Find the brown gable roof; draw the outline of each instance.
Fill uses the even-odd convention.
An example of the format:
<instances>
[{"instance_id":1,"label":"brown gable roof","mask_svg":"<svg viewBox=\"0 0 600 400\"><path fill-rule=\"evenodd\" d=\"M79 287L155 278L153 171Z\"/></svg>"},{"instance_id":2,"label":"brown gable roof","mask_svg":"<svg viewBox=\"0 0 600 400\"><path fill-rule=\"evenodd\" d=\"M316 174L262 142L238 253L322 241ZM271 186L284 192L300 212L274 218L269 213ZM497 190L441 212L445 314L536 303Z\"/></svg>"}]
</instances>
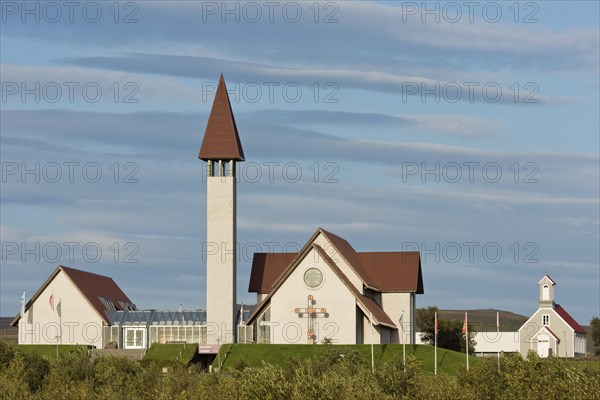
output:
<instances>
[{"instance_id":1,"label":"brown gable roof","mask_svg":"<svg viewBox=\"0 0 600 400\"><path fill-rule=\"evenodd\" d=\"M413 291L418 294L424 294L420 257L419 252L356 252L346 240L323 229L319 229L332 244L365 284L369 287L384 292L406 292ZM293 259L297 256L297 253L255 253L253 260L249 285L249 292L260 293L269 293Z\"/></svg>"},{"instance_id":2,"label":"brown gable roof","mask_svg":"<svg viewBox=\"0 0 600 400\"><path fill-rule=\"evenodd\" d=\"M103 297L111 300L117 310L123 310L118 301L131 304L132 302L114 281L112 278L67 267L61 266L62 269L96 310L105 321L109 322L104 311L106 310L99 297Z\"/></svg>"},{"instance_id":3,"label":"brown gable roof","mask_svg":"<svg viewBox=\"0 0 600 400\"><path fill-rule=\"evenodd\" d=\"M245 160L242 146L240 141L234 116L231 107L223 74L221 74L211 111L207 124L198 158L204 160L232 160L243 161Z\"/></svg>"},{"instance_id":4,"label":"brown gable roof","mask_svg":"<svg viewBox=\"0 0 600 400\"><path fill-rule=\"evenodd\" d=\"M356 255L362 269L361 273L368 277L372 285L382 292L415 291L418 294L424 294L420 257L420 252L357 252Z\"/></svg>"},{"instance_id":5,"label":"brown gable roof","mask_svg":"<svg viewBox=\"0 0 600 400\"><path fill-rule=\"evenodd\" d=\"M288 265L296 258L297 253L254 253L249 284L249 292L260 293L269 293L273 285L283 273Z\"/></svg>"},{"instance_id":6,"label":"brown gable roof","mask_svg":"<svg viewBox=\"0 0 600 400\"><path fill-rule=\"evenodd\" d=\"M62 271L73 283L105 322L109 324L105 311L106 309L100 300L99 296L109 299L113 302L116 310L122 310L121 305L117 302L122 302L132 304L130 300L114 281L112 278L59 265L50 276L26 304L25 310L28 310L54 278ZM14 327L20 318L20 314L15 317L11 323Z\"/></svg>"},{"instance_id":7,"label":"brown gable roof","mask_svg":"<svg viewBox=\"0 0 600 400\"><path fill-rule=\"evenodd\" d=\"M374 325L384 325L397 330L397 327L385 312L371 299L361 294L324 250L317 244L311 243L316 235L323 230L319 229L298 254L303 255L307 253L311 248L315 249L349 290L355 298L359 306L368 317L373 319ZM302 257L296 256L291 263L285 268L283 273L278 278L268 295L255 309L246 322L251 324L254 320L266 307L270 302L272 296L283 283L286 277L290 275L295 268ZM291 255L295 253L278 253ZM273 260L280 260L277 257Z\"/></svg>"},{"instance_id":8,"label":"brown gable roof","mask_svg":"<svg viewBox=\"0 0 600 400\"><path fill-rule=\"evenodd\" d=\"M323 229L320 229L324 235L332 244L336 248L338 252L344 259L353 271L360 277L364 284L368 286L372 286L372 283L367 274L366 275L364 269L361 265L356 256L356 252L352 246L350 245L348 241L334 234Z\"/></svg>"}]
</instances>

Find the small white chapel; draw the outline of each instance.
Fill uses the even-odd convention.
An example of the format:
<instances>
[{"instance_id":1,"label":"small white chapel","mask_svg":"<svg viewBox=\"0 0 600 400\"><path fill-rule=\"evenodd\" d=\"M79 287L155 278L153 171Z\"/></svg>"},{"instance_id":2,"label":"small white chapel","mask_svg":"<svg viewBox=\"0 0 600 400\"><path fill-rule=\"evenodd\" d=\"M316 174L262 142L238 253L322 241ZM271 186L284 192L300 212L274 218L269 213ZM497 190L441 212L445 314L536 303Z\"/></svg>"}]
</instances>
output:
<instances>
[{"instance_id":1,"label":"small white chapel","mask_svg":"<svg viewBox=\"0 0 600 400\"><path fill-rule=\"evenodd\" d=\"M556 356L561 357L568 357L585 356L587 351L586 344L586 332L565 309L554 301L554 288L557 284L550 276L546 275L538 282L539 288L539 303L538 308L526 322L519 328L520 354L525 358L530 350L542 357Z\"/></svg>"}]
</instances>

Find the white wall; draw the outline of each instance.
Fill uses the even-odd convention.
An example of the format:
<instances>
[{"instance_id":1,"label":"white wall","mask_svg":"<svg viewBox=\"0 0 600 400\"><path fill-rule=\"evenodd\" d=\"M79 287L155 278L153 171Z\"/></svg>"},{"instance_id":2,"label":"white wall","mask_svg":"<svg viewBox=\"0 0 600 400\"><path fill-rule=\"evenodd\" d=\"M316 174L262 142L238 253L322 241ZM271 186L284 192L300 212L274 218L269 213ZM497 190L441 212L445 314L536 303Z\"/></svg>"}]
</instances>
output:
<instances>
[{"instance_id":1,"label":"white wall","mask_svg":"<svg viewBox=\"0 0 600 400\"><path fill-rule=\"evenodd\" d=\"M235 177L208 176L207 181L207 236L206 253L207 275L206 281L207 291L207 321L208 343L213 344L218 342L225 343L233 342L234 336L234 310L236 302L236 217L236 186Z\"/></svg>"},{"instance_id":2,"label":"white wall","mask_svg":"<svg viewBox=\"0 0 600 400\"><path fill-rule=\"evenodd\" d=\"M537 341L534 336L543 325L543 315L549 315L549 323L548 327L553 333L559 337L560 341L558 348L557 356L564 357L574 357L574 331L556 312L553 308L539 308L525 324L519 329L521 341L520 348L521 355L525 357L529 350L537 351Z\"/></svg>"},{"instance_id":3,"label":"white wall","mask_svg":"<svg viewBox=\"0 0 600 400\"><path fill-rule=\"evenodd\" d=\"M519 352L519 336L518 332L501 332L491 331L489 332L478 332L474 335L474 339L476 342L475 349L476 353L497 353L498 351L509 352Z\"/></svg>"},{"instance_id":4,"label":"white wall","mask_svg":"<svg viewBox=\"0 0 600 400\"><path fill-rule=\"evenodd\" d=\"M485 353L510 352L519 352L519 336L518 332L503 332L497 333L495 330L490 332L477 332L474 336L474 340L476 341L475 350L476 353ZM429 344L422 341L420 332L417 332L415 336L416 344Z\"/></svg>"},{"instance_id":5,"label":"white wall","mask_svg":"<svg viewBox=\"0 0 600 400\"><path fill-rule=\"evenodd\" d=\"M376 325L371 327L369 320L367 316L363 315L363 324L362 322L363 330L362 334L363 338L363 344L370 344L372 343L377 344L381 343L382 339L381 334L381 327Z\"/></svg>"},{"instance_id":6,"label":"white wall","mask_svg":"<svg viewBox=\"0 0 600 400\"><path fill-rule=\"evenodd\" d=\"M412 314L412 298L411 293L382 293L381 297L382 297L381 305L383 309L395 324L400 328L391 332L390 343L413 343L414 322L414 318ZM399 337L402 333L402 329L399 325L399 319L403 313L404 338L403 339Z\"/></svg>"},{"instance_id":7,"label":"white wall","mask_svg":"<svg viewBox=\"0 0 600 400\"><path fill-rule=\"evenodd\" d=\"M363 291L362 289L363 285L362 280L346 262L343 257L339 254L333 245L321 234L320 234L315 238L314 242L320 246L334 262L357 289L361 294ZM315 257L320 258L320 256L315 253Z\"/></svg>"},{"instance_id":8,"label":"white wall","mask_svg":"<svg viewBox=\"0 0 600 400\"><path fill-rule=\"evenodd\" d=\"M316 251L312 249L271 298L271 323L277 325L273 329L272 343L286 343L307 344L308 317L301 318L294 312L295 308L307 308L307 295L313 295L316 301L315 308L326 308L329 314L328 318L317 318L316 340L318 344L326 337L333 339L334 343L356 344L356 301L354 297L322 258L317 256ZM321 285L314 289L307 286L304 282L304 273L310 268L317 268L323 273L323 281Z\"/></svg>"},{"instance_id":9,"label":"white wall","mask_svg":"<svg viewBox=\"0 0 600 400\"><path fill-rule=\"evenodd\" d=\"M50 283L19 321L19 331L18 344L58 344L76 344L91 345L102 348L102 333L103 321L93 308L65 274L61 271ZM55 309L53 312L48 300L53 292ZM61 317L59 317L56 309L59 303L61 304ZM58 340L55 336L61 336Z\"/></svg>"}]
</instances>

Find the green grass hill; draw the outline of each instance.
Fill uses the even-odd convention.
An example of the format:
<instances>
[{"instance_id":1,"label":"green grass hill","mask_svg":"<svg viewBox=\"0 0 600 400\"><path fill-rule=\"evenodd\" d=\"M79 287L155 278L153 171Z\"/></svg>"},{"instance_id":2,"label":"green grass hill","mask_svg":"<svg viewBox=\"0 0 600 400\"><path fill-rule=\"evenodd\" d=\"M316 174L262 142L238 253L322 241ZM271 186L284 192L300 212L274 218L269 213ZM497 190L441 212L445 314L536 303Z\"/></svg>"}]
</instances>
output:
<instances>
[{"instance_id":1,"label":"green grass hill","mask_svg":"<svg viewBox=\"0 0 600 400\"><path fill-rule=\"evenodd\" d=\"M367 365L371 364L371 345L287 345L265 344L235 344L222 346L220 354L223 370L231 369L241 364L249 366L257 366L264 362L276 365L283 366L294 358L314 357L327 350L328 347L333 347L341 352L357 349ZM437 354L438 370L454 376L459 369L465 368L466 358L465 354L439 348ZM427 345L406 345L406 356L414 355L422 364L422 369L429 372L434 372L434 347ZM404 346L396 344L374 345L374 356L375 366L392 361L396 358L402 359ZM487 360L470 355L469 360L470 366ZM218 359L216 359L212 367L218 367Z\"/></svg>"}]
</instances>

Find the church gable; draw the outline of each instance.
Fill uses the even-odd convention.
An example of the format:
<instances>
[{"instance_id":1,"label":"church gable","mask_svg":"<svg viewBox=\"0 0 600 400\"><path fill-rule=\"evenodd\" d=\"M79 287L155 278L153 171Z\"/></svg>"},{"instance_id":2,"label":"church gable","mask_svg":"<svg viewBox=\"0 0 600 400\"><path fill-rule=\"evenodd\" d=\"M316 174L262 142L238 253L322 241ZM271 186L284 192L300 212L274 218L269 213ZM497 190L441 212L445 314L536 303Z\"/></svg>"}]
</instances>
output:
<instances>
[{"instance_id":1,"label":"church gable","mask_svg":"<svg viewBox=\"0 0 600 400\"><path fill-rule=\"evenodd\" d=\"M313 241L313 243L319 245L322 250L330 257L335 264L355 287L362 292L363 285L370 286L366 281L364 274L359 273L362 269L359 265L355 250L352 247L345 239L319 228L320 233Z\"/></svg>"},{"instance_id":2,"label":"church gable","mask_svg":"<svg viewBox=\"0 0 600 400\"><path fill-rule=\"evenodd\" d=\"M553 328L556 332L561 332L565 330L572 331L572 329L560 316L553 308L539 308L521 327L518 331L523 331L523 334L527 334L530 336L541 328L545 326Z\"/></svg>"},{"instance_id":3,"label":"church gable","mask_svg":"<svg viewBox=\"0 0 600 400\"><path fill-rule=\"evenodd\" d=\"M42 285L25 306L25 313L40 298L47 297L56 285L58 285L69 293L69 297L76 296L75 300L69 303L69 307L79 304L84 304L100 318L105 322L108 322L105 310L122 310L127 308L134 307L131 301L115 282L112 278L59 265ZM13 327L17 325L21 315L17 315L12 322ZM60 296L61 292L57 290L57 296Z\"/></svg>"},{"instance_id":4,"label":"church gable","mask_svg":"<svg viewBox=\"0 0 600 400\"><path fill-rule=\"evenodd\" d=\"M273 294L270 299L271 320L281 327L279 335L273 335L282 343L318 343L326 337L341 343L352 343L356 341L355 335L356 317L356 301L354 296L348 289L338 275L319 254L315 245L295 267Z\"/></svg>"},{"instance_id":5,"label":"church gable","mask_svg":"<svg viewBox=\"0 0 600 400\"><path fill-rule=\"evenodd\" d=\"M303 249L314 243L321 246L358 290L362 292L364 287L380 292L412 292L418 294L424 293L420 256L418 252L356 252L345 239L319 228L306 244ZM298 255L298 253L255 253L253 260L249 286L249 292L266 294L270 292L280 279L284 278L285 272Z\"/></svg>"},{"instance_id":6,"label":"church gable","mask_svg":"<svg viewBox=\"0 0 600 400\"><path fill-rule=\"evenodd\" d=\"M85 296L64 270L59 267L36 293L27 304L23 316L18 315L12 323L19 326L19 333L18 340L19 344L82 344L93 345L98 347L102 345L102 330L103 320L96 310L87 300Z\"/></svg>"},{"instance_id":7,"label":"church gable","mask_svg":"<svg viewBox=\"0 0 600 400\"><path fill-rule=\"evenodd\" d=\"M272 320L276 321L273 309L278 307L278 303L287 299L295 293L298 288L290 287L286 284L290 279L297 284L302 281L305 286L315 285L312 290L320 289L325 282L325 276L322 269L331 271L332 280L339 282L338 286L346 289L330 291L337 296L347 291L353 299L353 310L355 305L359 307L365 315L373 319L374 325L384 325L396 330L396 326L389 317L373 299L364 296L338 265L342 258L334 259L317 243L329 244L329 241L315 240L320 232L318 231L281 275L270 293L248 319L247 324L250 324L270 306ZM303 279L298 279L298 270L303 268L308 268L304 272ZM309 272L308 265L320 265L315 272ZM351 320L355 322L355 313ZM334 256L340 254L334 252ZM278 295L279 291L283 294Z\"/></svg>"}]
</instances>

